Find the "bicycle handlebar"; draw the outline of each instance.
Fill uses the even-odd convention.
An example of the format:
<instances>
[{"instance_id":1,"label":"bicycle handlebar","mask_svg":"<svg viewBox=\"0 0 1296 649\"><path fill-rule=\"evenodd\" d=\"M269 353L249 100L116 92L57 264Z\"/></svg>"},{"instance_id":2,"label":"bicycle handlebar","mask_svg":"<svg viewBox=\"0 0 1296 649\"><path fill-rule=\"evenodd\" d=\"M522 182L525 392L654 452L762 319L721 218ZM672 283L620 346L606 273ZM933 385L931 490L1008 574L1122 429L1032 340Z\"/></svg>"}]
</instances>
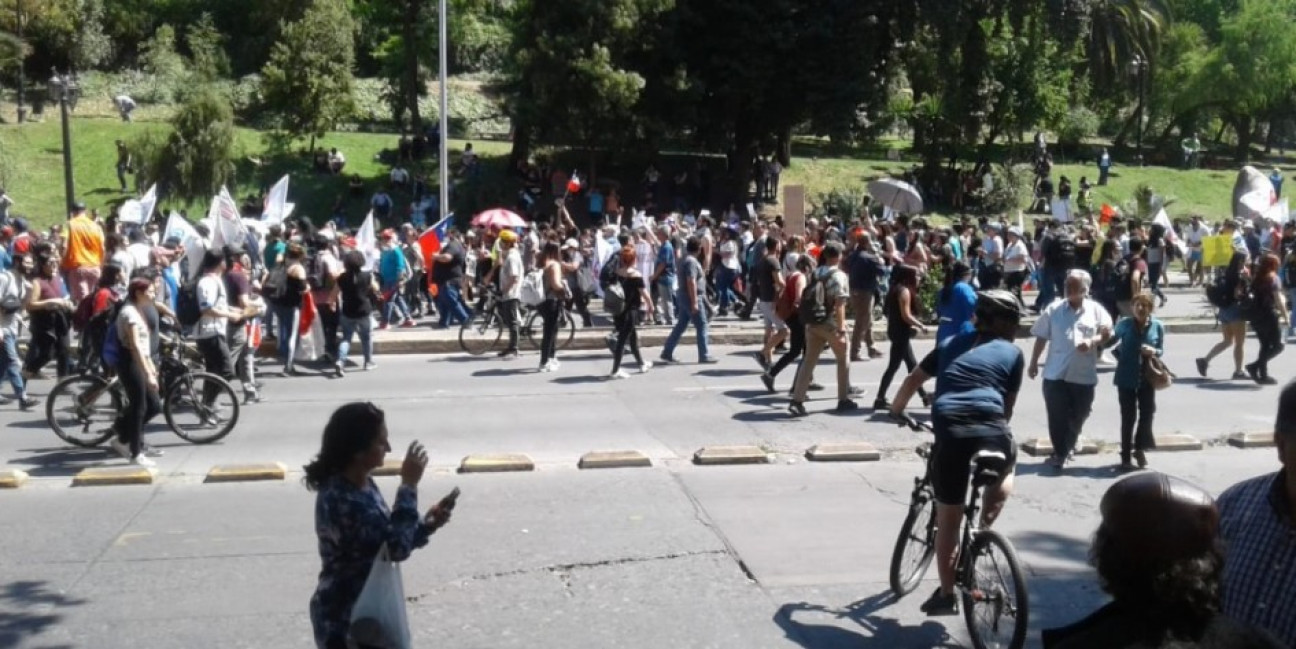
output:
<instances>
[{"instance_id":1,"label":"bicycle handlebar","mask_svg":"<svg viewBox=\"0 0 1296 649\"><path fill-rule=\"evenodd\" d=\"M898 414L892 413L891 416L898 426L906 426L915 432L920 432L924 431L934 433L934 430L930 423L917 421L911 416L903 412Z\"/></svg>"}]
</instances>

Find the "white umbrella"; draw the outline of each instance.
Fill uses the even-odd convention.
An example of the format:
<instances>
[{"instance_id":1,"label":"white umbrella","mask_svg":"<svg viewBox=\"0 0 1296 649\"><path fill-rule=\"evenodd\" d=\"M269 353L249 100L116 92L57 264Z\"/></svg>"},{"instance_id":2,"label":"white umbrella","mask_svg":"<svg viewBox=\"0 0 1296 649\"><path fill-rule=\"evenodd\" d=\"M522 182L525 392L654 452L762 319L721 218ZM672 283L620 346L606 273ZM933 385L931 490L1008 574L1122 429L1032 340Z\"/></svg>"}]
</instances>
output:
<instances>
[{"instance_id":1,"label":"white umbrella","mask_svg":"<svg viewBox=\"0 0 1296 649\"><path fill-rule=\"evenodd\" d=\"M912 185L893 178L883 178L869 183L867 190L872 199L896 212L903 214L920 214L923 210L923 201L918 191Z\"/></svg>"}]
</instances>

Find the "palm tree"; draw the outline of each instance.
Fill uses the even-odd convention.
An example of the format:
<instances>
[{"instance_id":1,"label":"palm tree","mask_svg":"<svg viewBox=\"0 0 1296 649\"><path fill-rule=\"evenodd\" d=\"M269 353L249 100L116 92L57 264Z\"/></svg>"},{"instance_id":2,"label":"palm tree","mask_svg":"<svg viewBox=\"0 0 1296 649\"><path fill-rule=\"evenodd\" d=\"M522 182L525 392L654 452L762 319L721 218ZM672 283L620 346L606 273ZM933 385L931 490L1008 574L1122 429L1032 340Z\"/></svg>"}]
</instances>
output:
<instances>
[{"instance_id":1,"label":"palm tree","mask_svg":"<svg viewBox=\"0 0 1296 649\"><path fill-rule=\"evenodd\" d=\"M1137 56L1155 66L1161 38L1172 22L1172 13L1166 0L1091 0L1089 10L1088 66L1096 87L1105 88L1122 87L1127 65Z\"/></svg>"},{"instance_id":2,"label":"palm tree","mask_svg":"<svg viewBox=\"0 0 1296 649\"><path fill-rule=\"evenodd\" d=\"M21 59L24 54L25 48L25 44L16 36L8 32L0 31L0 69L5 69L17 64Z\"/></svg>"}]
</instances>

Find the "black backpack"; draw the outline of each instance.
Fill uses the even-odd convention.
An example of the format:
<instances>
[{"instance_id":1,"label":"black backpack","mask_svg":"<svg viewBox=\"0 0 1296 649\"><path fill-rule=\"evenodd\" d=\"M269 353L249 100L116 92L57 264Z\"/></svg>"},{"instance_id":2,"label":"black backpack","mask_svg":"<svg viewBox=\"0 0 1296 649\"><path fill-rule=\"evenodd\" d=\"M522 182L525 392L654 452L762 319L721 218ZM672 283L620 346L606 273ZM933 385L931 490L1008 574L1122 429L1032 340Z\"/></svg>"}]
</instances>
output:
<instances>
[{"instance_id":1,"label":"black backpack","mask_svg":"<svg viewBox=\"0 0 1296 649\"><path fill-rule=\"evenodd\" d=\"M1289 254L1286 263L1283 268L1283 281L1284 285L1290 288L1296 288L1296 252Z\"/></svg>"},{"instance_id":2,"label":"black backpack","mask_svg":"<svg viewBox=\"0 0 1296 649\"><path fill-rule=\"evenodd\" d=\"M1074 240L1069 233L1059 233L1052 241L1048 249L1047 262L1051 265L1068 268L1075 264L1076 252L1076 245Z\"/></svg>"},{"instance_id":3,"label":"black backpack","mask_svg":"<svg viewBox=\"0 0 1296 649\"><path fill-rule=\"evenodd\" d=\"M329 275L327 266L320 257L317 255L311 259L308 269L307 280L309 287L313 290L331 290L335 280Z\"/></svg>"},{"instance_id":4,"label":"black backpack","mask_svg":"<svg viewBox=\"0 0 1296 649\"><path fill-rule=\"evenodd\" d=\"M812 273L808 283L802 294L798 314L802 324L822 324L830 320L826 302L825 280L816 273Z\"/></svg>"},{"instance_id":5,"label":"black backpack","mask_svg":"<svg viewBox=\"0 0 1296 649\"><path fill-rule=\"evenodd\" d=\"M203 315L198 296L197 279L181 285L177 297L176 317L181 326L188 327L196 325Z\"/></svg>"},{"instance_id":6,"label":"black backpack","mask_svg":"<svg viewBox=\"0 0 1296 649\"><path fill-rule=\"evenodd\" d=\"M1128 257L1124 257L1117 261L1108 277L1108 294L1118 301L1124 301L1131 300L1133 296L1131 283L1132 275L1132 265Z\"/></svg>"},{"instance_id":7,"label":"black backpack","mask_svg":"<svg viewBox=\"0 0 1296 649\"><path fill-rule=\"evenodd\" d=\"M600 288L606 292L609 287L618 283L618 279L616 274L620 268L620 259L619 255L613 255L605 265L600 270L599 278Z\"/></svg>"},{"instance_id":8,"label":"black backpack","mask_svg":"<svg viewBox=\"0 0 1296 649\"><path fill-rule=\"evenodd\" d=\"M282 263L270 272L262 287L262 295L267 301L277 304L282 302L287 296L288 289L287 286L287 269L285 264Z\"/></svg>"},{"instance_id":9,"label":"black backpack","mask_svg":"<svg viewBox=\"0 0 1296 649\"><path fill-rule=\"evenodd\" d=\"M1235 292L1229 289L1228 283L1225 277L1220 277L1218 280L1207 286L1205 292L1208 302L1215 307L1223 309L1232 306L1236 303L1236 297Z\"/></svg>"}]
</instances>

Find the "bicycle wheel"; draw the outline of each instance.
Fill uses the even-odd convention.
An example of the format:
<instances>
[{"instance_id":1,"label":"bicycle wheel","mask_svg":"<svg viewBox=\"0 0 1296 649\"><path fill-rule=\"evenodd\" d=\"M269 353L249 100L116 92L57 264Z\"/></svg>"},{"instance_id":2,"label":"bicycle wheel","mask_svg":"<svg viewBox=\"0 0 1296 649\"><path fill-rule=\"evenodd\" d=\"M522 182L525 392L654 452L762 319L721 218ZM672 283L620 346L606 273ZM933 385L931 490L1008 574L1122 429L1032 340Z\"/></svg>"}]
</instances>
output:
<instances>
[{"instance_id":1,"label":"bicycle wheel","mask_svg":"<svg viewBox=\"0 0 1296 649\"><path fill-rule=\"evenodd\" d=\"M204 372L193 372L180 377L168 386L163 402L163 413L169 427L181 438L196 444L208 444L219 440L229 434L237 423L240 411L240 404L234 389L220 376Z\"/></svg>"},{"instance_id":2,"label":"bicycle wheel","mask_svg":"<svg viewBox=\"0 0 1296 649\"><path fill-rule=\"evenodd\" d=\"M976 649L1021 649L1024 645L1029 619L1028 593L1024 574L1014 549L1004 537L991 529L978 533L962 563L964 572L962 595L962 607L971 638Z\"/></svg>"},{"instance_id":3,"label":"bicycle wheel","mask_svg":"<svg viewBox=\"0 0 1296 649\"><path fill-rule=\"evenodd\" d=\"M560 350L565 350L571 345L574 340L576 332L576 324L575 319L570 311L565 308L560 309L559 317L556 348Z\"/></svg>"},{"instance_id":4,"label":"bicycle wheel","mask_svg":"<svg viewBox=\"0 0 1296 649\"><path fill-rule=\"evenodd\" d=\"M104 378L94 375L81 375L64 378L55 385L47 397L46 410L47 422L60 438L76 446L91 448L102 444L112 436L115 418L125 405L121 392Z\"/></svg>"},{"instance_id":5,"label":"bicycle wheel","mask_svg":"<svg viewBox=\"0 0 1296 649\"><path fill-rule=\"evenodd\" d=\"M521 327L520 336L525 339L532 349L539 350L542 341L543 329L543 321L538 310L534 309L528 309L523 317Z\"/></svg>"},{"instance_id":6,"label":"bicycle wheel","mask_svg":"<svg viewBox=\"0 0 1296 649\"><path fill-rule=\"evenodd\" d=\"M489 313L483 313L479 312L462 325L459 332L459 343L462 350L475 356L489 352L498 344L503 332L497 324L496 315Z\"/></svg>"},{"instance_id":7,"label":"bicycle wheel","mask_svg":"<svg viewBox=\"0 0 1296 649\"><path fill-rule=\"evenodd\" d=\"M915 494L895 545L890 567L890 586L898 599L913 591L921 581L934 556L935 518L935 502L930 492L924 490Z\"/></svg>"}]
</instances>

